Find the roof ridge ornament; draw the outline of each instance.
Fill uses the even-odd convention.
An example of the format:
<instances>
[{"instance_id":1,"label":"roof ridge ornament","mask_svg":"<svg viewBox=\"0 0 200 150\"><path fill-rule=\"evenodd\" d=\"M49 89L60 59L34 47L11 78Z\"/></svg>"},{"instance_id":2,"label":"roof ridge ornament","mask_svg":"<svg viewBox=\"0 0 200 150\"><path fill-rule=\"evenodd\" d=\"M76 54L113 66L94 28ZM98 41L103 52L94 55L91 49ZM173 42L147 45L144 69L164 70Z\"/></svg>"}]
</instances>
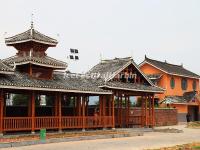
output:
<instances>
[{"instance_id":1,"label":"roof ridge ornament","mask_svg":"<svg viewBox=\"0 0 200 150\"><path fill-rule=\"evenodd\" d=\"M31 28L30 33L31 31L30 35L31 33L31 39L33 36L34 23L33 20L34 14L32 12L31 17Z\"/></svg>"}]
</instances>

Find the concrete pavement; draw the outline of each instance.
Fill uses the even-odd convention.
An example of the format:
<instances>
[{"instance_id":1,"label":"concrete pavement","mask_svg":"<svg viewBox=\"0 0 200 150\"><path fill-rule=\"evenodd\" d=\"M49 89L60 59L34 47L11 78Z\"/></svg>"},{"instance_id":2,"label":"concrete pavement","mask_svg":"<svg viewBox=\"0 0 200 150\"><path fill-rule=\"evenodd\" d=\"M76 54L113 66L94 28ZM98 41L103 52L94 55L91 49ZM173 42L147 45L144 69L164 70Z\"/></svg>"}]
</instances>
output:
<instances>
[{"instance_id":1,"label":"concrete pavement","mask_svg":"<svg viewBox=\"0 0 200 150\"><path fill-rule=\"evenodd\" d=\"M134 137L119 138L113 139L105 139L95 140L83 141L69 142L59 143L45 144L29 146L21 147L9 148L1 149L4 150L41 150L39 149L46 150L80 150L131 150L137 150L149 148L156 148L168 146L173 146L179 144L184 144L194 142L199 142L200 140L200 129L191 129L185 128L185 125L180 125L176 126L171 126L170 128L174 128L181 129L185 132L181 133L165 133L153 132L145 133L144 136ZM163 128L167 128L169 127L160 127Z\"/></svg>"}]
</instances>

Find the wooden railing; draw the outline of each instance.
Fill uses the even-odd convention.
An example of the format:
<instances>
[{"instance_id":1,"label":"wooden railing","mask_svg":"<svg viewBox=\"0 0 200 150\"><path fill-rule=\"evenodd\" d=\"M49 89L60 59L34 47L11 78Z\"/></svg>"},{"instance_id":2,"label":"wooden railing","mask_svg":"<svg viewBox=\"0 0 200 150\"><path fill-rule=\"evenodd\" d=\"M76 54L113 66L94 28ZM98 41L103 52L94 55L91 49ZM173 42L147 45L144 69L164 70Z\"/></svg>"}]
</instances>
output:
<instances>
[{"instance_id":1,"label":"wooden railing","mask_svg":"<svg viewBox=\"0 0 200 150\"><path fill-rule=\"evenodd\" d=\"M52 129L60 127L59 126L59 117L35 117L35 129L39 129L43 128Z\"/></svg>"},{"instance_id":2,"label":"wooden railing","mask_svg":"<svg viewBox=\"0 0 200 150\"><path fill-rule=\"evenodd\" d=\"M80 116L64 116L62 117L61 118L61 129L84 128L89 128L108 127L112 127L112 116L100 116L102 117L88 116L84 117ZM6 131L14 131L31 130L32 128L32 118L30 117L5 117L3 120L3 130ZM55 117L49 116L51 117L35 117L34 120L34 129L37 130L42 129L40 128L53 129L58 129L59 127L59 117Z\"/></svg>"},{"instance_id":3,"label":"wooden railing","mask_svg":"<svg viewBox=\"0 0 200 150\"><path fill-rule=\"evenodd\" d=\"M85 124L86 122L85 127L88 128L94 128L103 127L103 118L105 117L99 117L95 116L97 117L92 116L89 116L85 117Z\"/></svg>"},{"instance_id":4,"label":"wooden railing","mask_svg":"<svg viewBox=\"0 0 200 150\"><path fill-rule=\"evenodd\" d=\"M80 116L75 117L77 116L74 116L70 117L62 117L61 121L62 123L62 128L82 128L83 126L83 117L78 117Z\"/></svg>"},{"instance_id":5,"label":"wooden railing","mask_svg":"<svg viewBox=\"0 0 200 150\"><path fill-rule=\"evenodd\" d=\"M3 119L3 130L6 131L15 131L30 130L31 128L32 122L31 117L7 117Z\"/></svg>"}]
</instances>

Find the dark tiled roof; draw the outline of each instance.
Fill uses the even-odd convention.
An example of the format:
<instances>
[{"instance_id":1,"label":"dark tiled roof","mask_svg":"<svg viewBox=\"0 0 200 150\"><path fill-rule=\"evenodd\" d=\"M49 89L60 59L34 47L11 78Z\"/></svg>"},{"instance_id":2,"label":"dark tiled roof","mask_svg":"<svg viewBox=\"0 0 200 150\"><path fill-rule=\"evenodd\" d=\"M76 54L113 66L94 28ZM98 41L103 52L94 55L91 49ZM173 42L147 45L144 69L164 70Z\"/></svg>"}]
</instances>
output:
<instances>
[{"instance_id":1,"label":"dark tiled roof","mask_svg":"<svg viewBox=\"0 0 200 150\"><path fill-rule=\"evenodd\" d=\"M165 99L160 103L188 103L192 100L196 100L196 99L200 100L200 95L198 95L196 91L192 91L190 92L186 92L182 95L184 96L166 96Z\"/></svg>"},{"instance_id":2,"label":"dark tiled roof","mask_svg":"<svg viewBox=\"0 0 200 150\"><path fill-rule=\"evenodd\" d=\"M16 72L14 74L6 75L0 77L0 86L1 88L26 89L41 90L54 91L73 92L82 93L80 92L89 93L100 93L111 94L111 92L109 91L104 90L98 87L96 80L84 78L75 78L67 76L66 76L62 73L54 73L53 79L51 80L38 79L29 77L28 74Z\"/></svg>"},{"instance_id":3,"label":"dark tiled roof","mask_svg":"<svg viewBox=\"0 0 200 150\"><path fill-rule=\"evenodd\" d=\"M13 72L13 69L12 69L3 63L1 59L0 62L0 73L4 73L2 74L6 73L4 74L11 73Z\"/></svg>"},{"instance_id":4,"label":"dark tiled roof","mask_svg":"<svg viewBox=\"0 0 200 150\"><path fill-rule=\"evenodd\" d=\"M118 89L132 91L137 91L148 92L159 93L163 93L164 91L164 90L158 87L154 86L145 85L132 83L126 83L115 81L110 81L105 83L104 84L103 82L101 86L106 87L110 89Z\"/></svg>"},{"instance_id":5,"label":"dark tiled roof","mask_svg":"<svg viewBox=\"0 0 200 150\"><path fill-rule=\"evenodd\" d=\"M50 46L50 45L52 46L56 46L58 42L58 41L43 34L34 29L30 29L24 32L11 37L5 38L5 43L8 45L12 45L18 43L22 43L28 41L32 41L40 43L46 44Z\"/></svg>"},{"instance_id":6,"label":"dark tiled roof","mask_svg":"<svg viewBox=\"0 0 200 150\"><path fill-rule=\"evenodd\" d=\"M108 81L114 77L118 71L120 71L126 68L128 65L133 64L147 81L150 85L154 85L153 84L145 74L141 71L140 70L137 64L133 61L132 57L127 57L125 58L117 58L108 60L104 60L102 61L91 69L87 74L95 74L95 73L99 74L105 79ZM107 78L108 78L108 80L106 79ZM106 78L105 77L106 76Z\"/></svg>"},{"instance_id":7,"label":"dark tiled roof","mask_svg":"<svg viewBox=\"0 0 200 150\"><path fill-rule=\"evenodd\" d=\"M91 69L88 73L89 74L96 73L100 73L102 75L110 74L114 74L117 71L122 68L128 63L134 61L130 58L132 57L128 57L126 58L117 58L109 60L103 60L98 64Z\"/></svg>"},{"instance_id":8,"label":"dark tiled roof","mask_svg":"<svg viewBox=\"0 0 200 150\"><path fill-rule=\"evenodd\" d=\"M200 78L200 76L186 69L181 65L177 65L166 63L168 62L163 62L155 60L145 57L145 62L147 62L166 72L170 74L175 74L177 75L191 77L196 78Z\"/></svg>"},{"instance_id":9,"label":"dark tiled roof","mask_svg":"<svg viewBox=\"0 0 200 150\"><path fill-rule=\"evenodd\" d=\"M29 63L33 63L34 64L43 66L50 67L58 69L64 69L68 66L67 65L66 63L55 59L48 56L39 57L27 56L21 57L23 56L19 56L15 55L17 56L10 57L1 61L5 62L4 63L10 66L14 66L14 62L17 65L25 64Z\"/></svg>"}]
</instances>

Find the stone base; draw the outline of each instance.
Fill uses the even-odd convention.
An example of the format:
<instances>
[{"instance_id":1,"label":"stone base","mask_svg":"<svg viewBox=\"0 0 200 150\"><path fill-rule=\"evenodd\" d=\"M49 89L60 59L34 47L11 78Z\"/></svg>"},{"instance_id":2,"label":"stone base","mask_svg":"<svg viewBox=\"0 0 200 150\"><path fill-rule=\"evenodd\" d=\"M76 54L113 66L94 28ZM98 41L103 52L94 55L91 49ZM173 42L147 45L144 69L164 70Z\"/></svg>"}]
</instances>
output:
<instances>
[{"instance_id":1,"label":"stone base","mask_svg":"<svg viewBox=\"0 0 200 150\"><path fill-rule=\"evenodd\" d=\"M114 128L112 128L112 130L117 130Z\"/></svg>"},{"instance_id":2,"label":"stone base","mask_svg":"<svg viewBox=\"0 0 200 150\"><path fill-rule=\"evenodd\" d=\"M3 135L3 133L0 133L0 137L4 136Z\"/></svg>"},{"instance_id":3,"label":"stone base","mask_svg":"<svg viewBox=\"0 0 200 150\"><path fill-rule=\"evenodd\" d=\"M82 132L85 132L87 130L83 129L82 128Z\"/></svg>"},{"instance_id":4,"label":"stone base","mask_svg":"<svg viewBox=\"0 0 200 150\"><path fill-rule=\"evenodd\" d=\"M32 131L31 134L35 134L35 131Z\"/></svg>"},{"instance_id":5,"label":"stone base","mask_svg":"<svg viewBox=\"0 0 200 150\"><path fill-rule=\"evenodd\" d=\"M58 129L58 133L62 133L64 132L60 129L59 131Z\"/></svg>"}]
</instances>

